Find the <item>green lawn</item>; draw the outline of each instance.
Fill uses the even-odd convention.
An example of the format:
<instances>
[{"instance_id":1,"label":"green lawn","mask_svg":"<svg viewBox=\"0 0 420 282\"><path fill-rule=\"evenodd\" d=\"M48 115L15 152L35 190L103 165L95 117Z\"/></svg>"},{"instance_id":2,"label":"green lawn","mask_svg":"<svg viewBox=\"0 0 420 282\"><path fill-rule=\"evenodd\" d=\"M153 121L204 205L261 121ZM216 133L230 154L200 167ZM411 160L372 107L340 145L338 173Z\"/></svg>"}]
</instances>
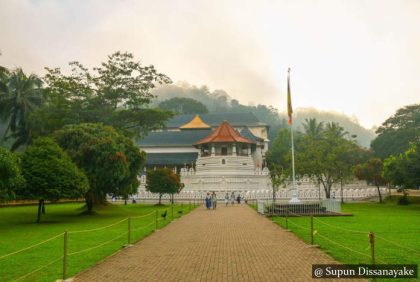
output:
<instances>
[{"instance_id":1,"label":"green lawn","mask_svg":"<svg viewBox=\"0 0 420 282\"><path fill-rule=\"evenodd\" d=\"M345 204L341 207L344 213L351 213L355 216L339 217L324 217L314 218L315 242L322 249L334 258L343 263L371 263L368 233L372 231L376 234L375 247L375 252L377 263L403 263L420 264L420 203L404 206L395 205L395 199L384 204L374 203L353 203ZM310 243L311 238L310 223L310 217L288 217L288 228L305 242ZM274 217L273 220L284 228L285 226L285 218L279 217Z\"/></svg>"},{"instance_id":2,"label":"green lawn","mask_svg":"<svg viewBox=\"0 0 420 282\"><path fill-rule=\"evenodd\" d=\"M53 263L43 269L23 278L18 281L53 281L62 278L63 266L62 258L64 246L63 231L68 230L68 278L119 250L128 242L128 217L132 217L131 222L131 243L138 241L154 231L156 223L156 207L152 205L110 205L97 209L95 215L85 215L84 205L80 203L46 205L46 211L41 224L34 223L36 219L37 206L29 206L0 208L0 281L13 281L47 264ZM172 220L172 208L168 206L159 206L158 215L158 228L162 228ZM190 204L173 206L173 217L177 218L189 212ZM59 234L58 237L41 245L13 255L2 258L3 256L46 240ZM166 221L160 216L166 209L167 213ZM76 233L75 231L98 229L94 231Z\"/></svg>"}]
</instances>

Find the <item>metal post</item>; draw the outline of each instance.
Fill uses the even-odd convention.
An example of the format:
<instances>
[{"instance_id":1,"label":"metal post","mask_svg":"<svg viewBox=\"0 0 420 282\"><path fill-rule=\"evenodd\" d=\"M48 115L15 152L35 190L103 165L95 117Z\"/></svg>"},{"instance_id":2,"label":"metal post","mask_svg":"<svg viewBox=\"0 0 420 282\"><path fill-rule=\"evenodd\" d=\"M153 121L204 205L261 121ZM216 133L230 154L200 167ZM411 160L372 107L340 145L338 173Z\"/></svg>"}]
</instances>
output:
<instances>
[{"instance_id":1,"label":"metal post","mask_svg":"<svg viewBox=\"0 0 420 282\"><path fill-rule=\"evenodd\" d=\"M158 209L156 209L156 221L155 219L156 223L155 226L155 230L159 229L158 228Z\"/></svg>"},{"instance_id":2,"label":"metal post","mask_svg":"<svg viewBox=\"0 0 420 282\"><path fill-rule=\"evenodd\" d=\"M311 245L314 245L314 236L313 221L313 217L311 214Z\"/></svg>"},{"instance_id":3,"label":"metal post","mask_svg":"<svg viewBox=\"0 0 420 282\"><path fill-rule=\"evenodd\" d=\"M63 261L63 280L66 280L67 276L67 254L68 236L68 232L66 231L64 231L64 244Z\"/></svg>"},{"instance_id":4,"label":"metal post","mask_svg":"<svg viewBox=\"0 0 420 282\"><path fill-rule=\"evenodd\" d=\"M372 264L375 265L375 236L374 232L370 232L369 235L369 240L371 252L371 256Z\"/></svg>"},{"instance_id":5,"label":"metal post","mask_svg":"<svg viewBox=\"0 0 420 282\"><path fill-rule=\"evenodd\" d=\"M128 239L127 237L128 241L128 245L130 244L131 240L131 219L132 218L128 217Z\"/></svg>"}]
</instances>

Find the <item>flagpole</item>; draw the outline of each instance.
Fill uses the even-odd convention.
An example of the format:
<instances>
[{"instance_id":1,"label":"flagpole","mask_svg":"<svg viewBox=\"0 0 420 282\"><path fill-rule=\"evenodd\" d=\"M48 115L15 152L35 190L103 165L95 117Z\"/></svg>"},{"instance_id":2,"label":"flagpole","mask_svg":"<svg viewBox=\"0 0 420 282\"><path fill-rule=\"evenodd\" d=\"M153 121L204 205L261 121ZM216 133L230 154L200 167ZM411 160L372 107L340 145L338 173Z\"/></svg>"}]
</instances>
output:
<instances>
[{"instance_id":1,"label":"flagpole","mask_svg":"<svg viewBox=\"0 0 420 282\"><path fill-rule=\"evenodd\" d=\"M292 196L290 200L288 201L291 203L297 203L301 201L298 198L297 190L296 186L295 171L295 167L294 152L294 148L293 129L293 125L290 126L291 134L291 139L292 157Z\"/></svg>"},{"instance_id":2,"label":"flagpole","mask_svg":"<svg viewBox=\"0 0 420 282\"><path fill-rule=\"evenodd\" d=\"M298 198L297 187L296 189L295 169L294 149L293 126L293 124L291 121L290 123L291 139L292 159L292 193L291 198L288 203L299 203L300 201ZM290 119L291 117L292 111L291 107L290 88L290 71L291 69L289 67L288 72L288 97L290 100L288 101L290 108Z\"/></svg>"}]
</instances>

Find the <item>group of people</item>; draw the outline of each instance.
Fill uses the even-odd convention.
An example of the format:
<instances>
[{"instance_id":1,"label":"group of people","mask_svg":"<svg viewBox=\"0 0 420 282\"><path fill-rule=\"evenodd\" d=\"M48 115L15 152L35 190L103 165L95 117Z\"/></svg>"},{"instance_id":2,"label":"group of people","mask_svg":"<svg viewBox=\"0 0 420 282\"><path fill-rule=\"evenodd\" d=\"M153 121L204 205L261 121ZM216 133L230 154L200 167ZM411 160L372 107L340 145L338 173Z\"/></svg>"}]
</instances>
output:
<instances>
[{"instance_id":1,"label":"group of people","mask_svg":"<svg viewBox=\"0 0 420 282\"><path fill-rule=\"evenodd\" d=\"M213 191L211 194L208 192L205 199L205 203L206 207L208 210L212 209L216 209L217 205L217 196L215 192ZM225 205L228 206L230 202L232 206L235 202L235 199L239 205L240 204L242 199L241 195L239 193L236 197L234 192L230 193L232 194L226 193L225 196Z\"/></svg>"}]
</instances>

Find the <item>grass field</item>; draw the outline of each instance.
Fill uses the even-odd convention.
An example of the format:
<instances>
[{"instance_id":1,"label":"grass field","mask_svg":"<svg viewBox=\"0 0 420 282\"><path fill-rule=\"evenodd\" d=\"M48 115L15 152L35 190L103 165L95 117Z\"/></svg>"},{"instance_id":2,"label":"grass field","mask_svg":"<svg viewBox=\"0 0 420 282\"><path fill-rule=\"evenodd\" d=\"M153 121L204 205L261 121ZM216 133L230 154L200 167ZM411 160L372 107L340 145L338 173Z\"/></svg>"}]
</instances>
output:
<instances>
[{"instance_id":1,"label":"grass field","mask_svg":"<svg viewBox=\"0 0 420 282\"><path fill-rule=\"evenodd\" d=\"M0 281L37 281L53 281L62 278L63 268L64 230L68 231L68 278L119 250L128 242L128 217L132 217L130 221L131 229L131 243L138 241L154 231L156 224L156 206L150 205L108 205L95 210L95 215L86 215L83 203L73 203L71 204L52 204L46 206L46 212L40 224L35 223L36 218L37 206L29 206L0 208ZM172 208L168 206L158 206L158 228L162 228L172 220ZM186 204L182 205L174 205L173 210L174 219L189 212L191 205ZM8 254L41 242L57 235L57 237L45 243L30 249L5 257ZM49 263L52 264L30 275L26 275ZM166 210L167 214L166 221L160 215Z\"/></svg>"},{"instance_id":2,"label":"grass field","mask_svg":"<svg viewBox=\"0 0 420 282\"><path fill-rule=\"evenodd\" d=\"M342 205L343 212L352 214L355 216L341 217L315 217L313 223L315 232L314 243L334 258L343 263L371 263L368 233L372 230L375 234L375 249L376 263L409 264L420 264L420 202L406 206L395 205L395 198L383 204L375 203L351 203ZM311 239L310 217L288 217L288 228L305 242L310 243ZM284 217L273 217L274 221L284 228L286 223Z\"/></svg>"}]
</instances>

